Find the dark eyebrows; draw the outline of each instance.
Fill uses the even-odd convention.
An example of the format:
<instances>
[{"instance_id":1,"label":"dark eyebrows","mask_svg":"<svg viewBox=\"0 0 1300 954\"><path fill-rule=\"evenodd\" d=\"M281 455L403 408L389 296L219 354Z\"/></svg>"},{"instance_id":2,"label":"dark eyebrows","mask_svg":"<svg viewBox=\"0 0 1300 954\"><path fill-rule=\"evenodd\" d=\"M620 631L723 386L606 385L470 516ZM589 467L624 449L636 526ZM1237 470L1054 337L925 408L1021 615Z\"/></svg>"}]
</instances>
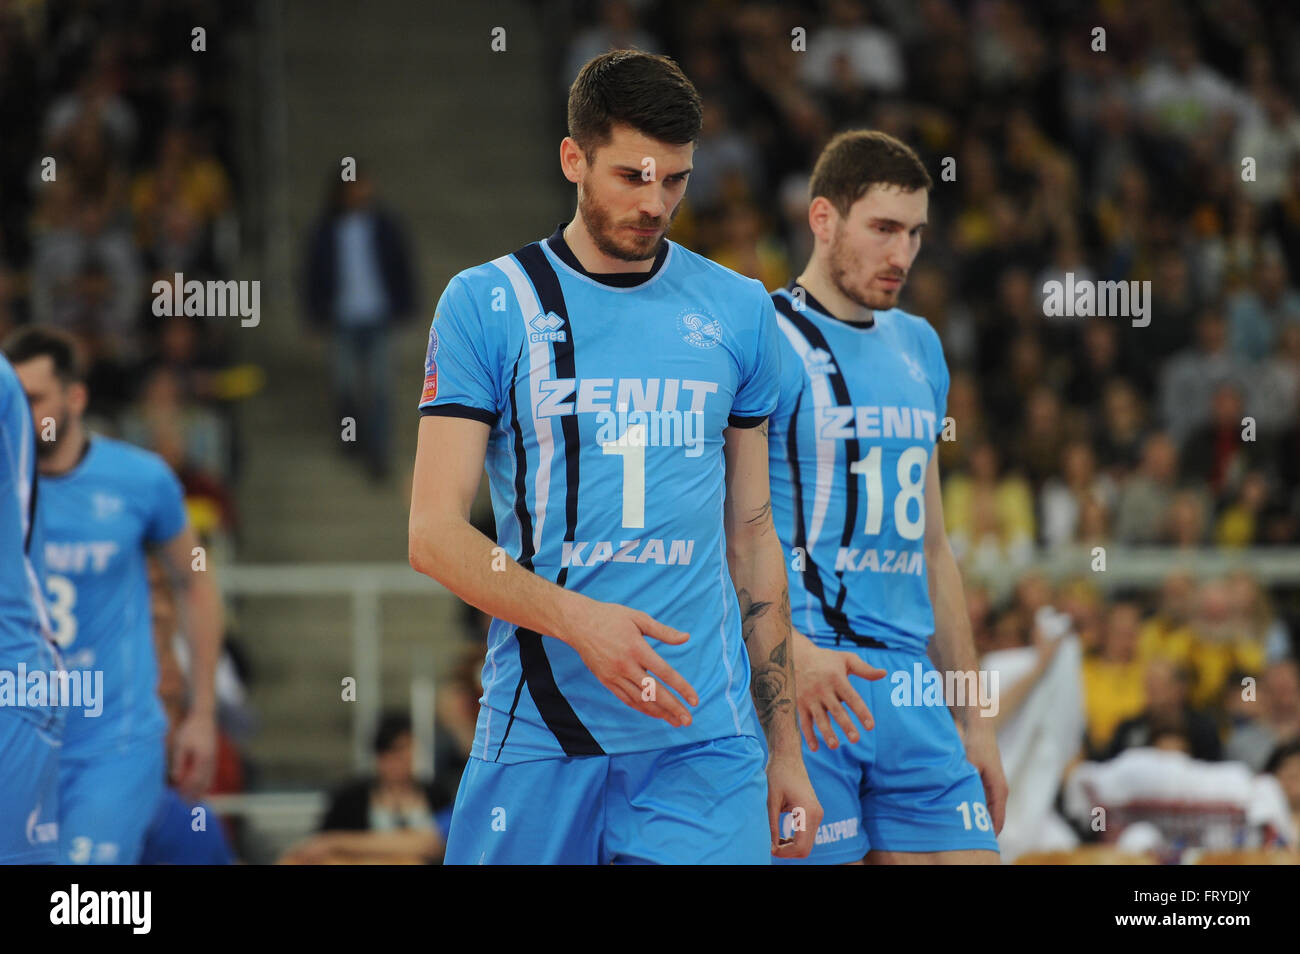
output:
<instances>
[{"instance_id":1,"label":"dark eyebrows","mask_svg":"<svg viewBox=\"0 0 1300 954\"><path fill-rule=\"evenodd\" d=\"M635 167L623 165L616 165L613 167L617 174L635 174L639 176L644 172L643 167ZM694 170L690 166L687 169L665 176L666 179L678 179L685 178L685 176Z\"/></svg>"},{"instance_id":2,"label":"dark eyebrows","mask_svg":"<svg viewBox=\"0 0 1300 954\"><path fill-rule=\"evenodd\" d=\"M899 229L908 229L904 222L892 219L881 217L876 217L869 220L869 225L873 227L891 227ZM912 230L925 230L928 224L927 222L922 222L914 226Z\"/></svg>"}]
</instances>

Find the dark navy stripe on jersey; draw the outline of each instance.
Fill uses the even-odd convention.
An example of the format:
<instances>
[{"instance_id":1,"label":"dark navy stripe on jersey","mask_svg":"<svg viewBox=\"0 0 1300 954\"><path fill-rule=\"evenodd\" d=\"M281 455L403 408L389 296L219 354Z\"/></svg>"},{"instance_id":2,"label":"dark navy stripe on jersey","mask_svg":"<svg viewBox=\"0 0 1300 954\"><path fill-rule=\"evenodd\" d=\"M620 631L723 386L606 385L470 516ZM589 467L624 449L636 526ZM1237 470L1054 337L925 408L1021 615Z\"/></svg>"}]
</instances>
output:
<instances>
[{"instance_id":1,"label":"dark navy stripe on jersey","mask_svg":"<svg viewBox=\"0 0 1300 954\"><path fill-rule=\"evenodd\" d=\"M798 411L803 396L801 391L790 421L787 443L787 454L791 468L796 519L796 543L806 551L803 574L805 587L821 604L823 617L836 633L837 643L846 640L862 646L887 649L885 644L870 637L860 636L853 632L843 611L844 600L847 592L841 573L837 573L839 591L833 603L828 599L818 569L807 552L805 524L803 514L803 490L798 461L797 436ZM860 453L857 437L844 440L844 459L846 496L845 519L841 537L841 546L847 546L851 541L857 518L857 476L849 469ZM810 345L834 356L822 332L786 298L774 294L773 300L776 307L795 327ZM843 406L852 406L852 400L836 360L834 364L835 371L827 375L837 403Z\"/></svg>"},{"instance_id":2,"label":"dark navy stripe on jersey","mask_svg":"<svg viewBox=\"0 0 1300 954\"><path fill-rule=\"evenodd\" d=\"M533 568L532 558L534 554L532 528L526 495L526 454L519 416L517 392L520 383L519 374L519 364L524 352L522 347L512 369L511 386L509 391L511 414L511 424L514 435L515 467L514 481L515 499L515 513L520 525L520 552L517 562L530 572ZM517 707L526 676L526 670L521 673L510 710L507 726L498 749L497 758L499 759L506 740L514 723Z\"/></svg>"},{"instance_id":3,"label":"dark navy stripe on jersey","mask_svg":"<svg viewBox=\"0 0 1300 954\"><path fill-rule=\"evenodd\" d=\"M558 687L540 634L520 627L516 632L523 675L540 715L568 756L605 754L603 749L583 724ZM538 243L532 243L513 253L536 291L542 313L554 313L563 323L564 340L551 342L552 360L557 378L576 378L572 327L558 278ZM574 542L576 531L579 482L580 437L576 415L561 417L566 475L565 526L564 542ZM569 568L562 566L556 581L561 587L565 585ZM515 416L517 451L522 453L517 410ZM511 723L516 710L512 704Z\"/></svg>"},{"instance_id":4,"label":"dark navy stripe on jersey","mask_svg":"<svg viewBox=\"0 0 1300 954\"><path fill-rule=\"evenodd\" d=\"M729 415L728 420L729 426L743 429L756 427L763 423L768 418L764 417L745 417L734 415Z\"/></svg>"},{"instance_id":5,"label":"dark navy stripe on jersey","mask_svg":"<svg viewBox=\"0 0 1300 954\"><path fill-rule=\"evenodd\" d=\"M564 333L564 340L551 342L552 354L556 377L563 379L576 379L573 332L559 280L539 244L534 243L514 253L534 287L543 314L553 313L564 322L558 329ZM581 443L577 415L563 415L560 420L563 437L566 472L565 529L564 541L571 542L575 541ZM564 587L568 571L566 566L561 568L556 582Z\"/></svg>"},{"instance_id":6,"label":"dark navy stripe on jersey","mask_svg":"<svg viewBox=\"0 0 1300 954\"><path fill-rule=\"evenodd\" d=\"M420 409L421 416L444 416L478 420L490 426L494 426L500 416L494 412L464 404L444 404L427 406Z\"/></svg>"},{"instance_id":7,"label":"dark navy stripe on jersey","mask_svg":"<svg viewBox=\"0 0 1300 954\"><path fill-rule=\"evenodd\" d=\"M31 478L31 491L29 499L27 531L25 535L23 549L26 554L31 555L31 538L36 524L37 500L39 489L39 474L36 468L35 453L33 453L33 466Z\"/></svg>"},{"instance_id":8,"label":"dark navy stripe on jersey","mask_svg":"<svg viewBox=\"0 0 1300 954\"><path fill-rule=\"evenodd\" d=\"M820 349L832 357L834 370L826 376L838 405L846 407L854 405L847 386L831 347L819 329L787 299L779 296L774 298L777 307L795 326L812 347ZM841 536L841 546L847 546L852 539L857 520L858 490L858 480L850 468L861 456L857 437L844 440L845 496L845 518Z\"/></svg>"}]
</instances>

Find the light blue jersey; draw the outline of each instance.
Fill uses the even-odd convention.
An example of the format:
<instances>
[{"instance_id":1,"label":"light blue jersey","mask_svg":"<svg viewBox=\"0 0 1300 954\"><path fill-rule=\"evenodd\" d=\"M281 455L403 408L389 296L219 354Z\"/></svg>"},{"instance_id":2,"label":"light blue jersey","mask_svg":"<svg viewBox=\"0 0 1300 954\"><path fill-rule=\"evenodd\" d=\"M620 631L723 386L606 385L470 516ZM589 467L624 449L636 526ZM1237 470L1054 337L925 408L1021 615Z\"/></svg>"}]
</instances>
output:
<instances>
[{"instance_id":1,"label":"light blue jersey","mask_svg":"<svg viewBox=\"0 0 1300 954\"><path fill-rule=\"evenodd\" d=\"M48 692L38 697L29 692L33 673L39 682L60 669L57 650L50 641L49 627L41 593L43 574L41 518L36 505L38 498L35 437L31 409L15 372L6 358L0 353L0 864L48 864L57 861L58 823L57 765L64 710Z\"/></svg>"},{"instance_id":2,"label":"light blue jersey","mask_svg":"<svg viewBox=\"0 0 1300 954\"><path fill-rule=\"evenodd\" d=\"M41 501L46 533L45 549L47 603L56 641L63 650L68 670L102 671L102 711L96 716L85 708L69 711L65 735L64 758L76 759L164 736L166 721L157 693L158 676L151 625L151 602L147 576L146 545L169 542L186 526L182 485L159 456L130 444L96 435L91 437L85 455L69 472L41 478Z\"/></svg>"},{"instance_id":3,"label":"light blue jersey","mask_svg":"<svg viewBox=\"0 0 1300 954\"><path fill-rule=\"evenodd\" d=\"M492 623L483 674L484 691L473 751L476 758L505 763L580 755L611 755L660 749L724 737L760 734L749 691L750 671L725 553L723 431L729 426L756 426L776 407L778 344L772 304L762 286L671 242L663 243L651 273L597 279L584 274L558 231L551 238L456 275L441 296L431 328L421 412L478 419L491 426L486 461L500 547L527 569L594 599L629 605L691 636L681 647L651 641L651 646L693 686L700 698L690 726L680 729L630 709L591 674L575 651L561 642L498 620Z\"/></svg>"},{"instance_id":4,"label":"light blue jersey","mask_svg":"<svg viewBox=\"0 0 1300 954\"><path fill-rule=\"evenodd\" d=\"M0 671L14 681L19 673L50 672L58 669L57 652L50 640L49 622L40 589L45 575L41 513L37 512L36 440L30 408L15 371L7 360L0 354ZM5 692L6 686L0 684L0 705L40 724L48 720L47 705L31 703L29 693Z\"/></svg>"},{"instance_id":5,"label":"light blue jersey","mask_svg":"<svg viewBox=\"0 0 1300 954\"><path fill-rule=\"evenodd\" d=\"M897 309L876 312L873 325L856 326L833 317L799 285L772 294L782 335L780 400L769 430L773 511L776 528L788 555L793 626L821 645L853 644L924 652L934 626L924 551L926 473L944 420L949 378L938 335L925 320Z\"/></svg>"},{"instance_id":6,"label":"light blue jersey","mask_svg":"<svg viewBox=\"0 0 1300 954\"><path fill-rule=\"evenodd\" d=\"M969 761L947 705L909 707L898 704L894 674L935 671L925 651L934 628L925 557L925 479L945 415L949 378L938 336L925 320L897 309L875 312L871 325L855 325L835 318L800 285L773 293L783 339L780 399L769 430L774 521L788 555L793 624L823 647L838 646L892 675L876 682L849 677L876 720L874 730L833 748L823 742L815 753L803 744L804 763L825 813L809 858L780 860L789 864L835 864L860 860L871 850L902 852L997 851L980 775Z\"/></svg>"}]
</instances>

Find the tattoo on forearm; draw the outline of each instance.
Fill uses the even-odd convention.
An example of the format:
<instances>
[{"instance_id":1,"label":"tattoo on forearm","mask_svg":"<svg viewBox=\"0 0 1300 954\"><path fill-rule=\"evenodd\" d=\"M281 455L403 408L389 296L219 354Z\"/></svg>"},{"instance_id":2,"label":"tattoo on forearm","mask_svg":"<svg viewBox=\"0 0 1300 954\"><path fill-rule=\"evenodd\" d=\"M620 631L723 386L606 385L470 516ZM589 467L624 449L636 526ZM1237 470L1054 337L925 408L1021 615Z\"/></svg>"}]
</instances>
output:
<instances>
[{"instance_id":1,"label":"tattoo on forearm","mask_svg":"<svg viewBox=\"0 0 1300 954\"><path fill-rule=\"evenodd\" d=\"M786 666L789 640L788 636L769 654L769 661L783 668Z\"/></svg>"},{"instance_id":2,"label":"tattoo on forearm","mask_svg":"<svg viewBox=\"0 0 1300 954\"><path fill-rule=\"evenodd\" d=\"M792 711L793 705L789 691L790 681L787 663L789 638L788 634L769 655L767 662L755 667L751 679L751 694L760 723L769 739L776 714Z\"/></svg>"},{"instance_id":3,"label":"tattoo on forearm","mask_svg":"<svg viewBox=\"0 0 1300 954\"><path fill-rule=\"evenodd\" d=\"M755 511L752 516L748 518L747 523L751 525L758 525L764 523L768 518L771 512L771 502L770 497L762 506Z\"/></svg>"},{"instance_id":4,"label":"tattoo on forearm","mask_svg":"<svg viewBox=\"0 0 1300 954\"><path fill-rule=\"evenodd\" d=\"M772 605L770 601L754 601L747 589L743 588L737 592L741 618L743 639L747 644L754 630L757 621Z\"/></svg>"},{"instance_id":5,"label":"tattoo on forearm","mask_svg":"<svg viewBox=\"0 0 1300 954\"><path fill-rule=\"evenodd\" d=\"M793 668L790 647L792 637L790 615L789 588L783 585L777 622L782 634L780 641L769 653L766 661L754 665L751 681L751 693L759 719L765 734L770 738L776 714L793 711ZM765 609L771 604L764 604Z\"/></svg>"},{"instance_id":6,"label":"tattoo on forearm","mask_svg":"<svg viewBox=\"0 0 1300 954\"><path fill-rule=\"evenodd\" d=\"M757 428L758 433L767 438L769 431L769 422L766 418Z\"/></svg>"}]
</instances>

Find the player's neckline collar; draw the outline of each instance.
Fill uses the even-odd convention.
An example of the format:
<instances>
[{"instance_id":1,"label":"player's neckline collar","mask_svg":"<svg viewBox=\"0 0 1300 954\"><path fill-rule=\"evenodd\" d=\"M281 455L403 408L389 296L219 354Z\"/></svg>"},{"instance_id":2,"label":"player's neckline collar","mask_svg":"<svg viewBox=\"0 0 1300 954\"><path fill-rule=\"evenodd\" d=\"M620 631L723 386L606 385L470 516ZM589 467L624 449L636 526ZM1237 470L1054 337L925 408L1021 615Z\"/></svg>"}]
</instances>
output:
<instances>
[{"instance_id":1,"label":"player's neckline collar","mask_svg":"<svg viewBox=\"0 0 1300 954\"><path fill-rule=\"evenodd\" d=\"M78 473L87 459L95 442L94 435L87 432L85 442L77 459L71 466L60 472L52 474L38 473L38 480L56 480L70 477Z\"/></svg>"},{"instance_id":2,"label":"player's neckline collar","mask_svg":"<svg viewBox=\"0 0 1300 954\"><path fill-rule=\"evenodd\" d=\"M864 331L874 330L880 323L876 317L877 312L873 312L873 318L870 322L860 323L847 321L836 316L814 297L810 291L796 280L792 280L786 288L793 298L795 288L802 289L804 303L819 314L843 326L857 330Z\"/></svg>"},{"instance_id":3,"label":"player's neckline collar","mask_svg":"<svg viewBox=\"0 0 1300 954\"><path fill-rule=\"evenodd\" d=\"M633 287L643 284L653 278L659 271L667 258L669 247L667 240L662 241L650 270L646 272L594 273L586 270L580 263L563 237L563 233L568 223L560 223L555 231L546 241L549 247L561 261L580 274L598 283L613 287Z\"/></svg>"}]
</instances>

